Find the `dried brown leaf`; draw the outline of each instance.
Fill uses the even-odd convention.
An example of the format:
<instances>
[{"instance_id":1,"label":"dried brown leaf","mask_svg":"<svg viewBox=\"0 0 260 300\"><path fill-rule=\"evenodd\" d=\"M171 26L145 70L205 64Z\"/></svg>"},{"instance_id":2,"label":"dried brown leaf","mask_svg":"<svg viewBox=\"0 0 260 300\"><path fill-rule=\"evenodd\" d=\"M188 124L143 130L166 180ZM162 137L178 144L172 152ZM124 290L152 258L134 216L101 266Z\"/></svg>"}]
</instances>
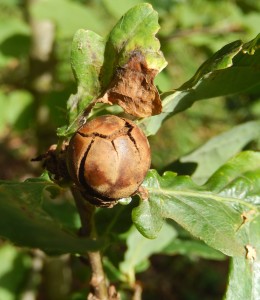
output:
<instances>
[{"instance_id":1,"label":"dried brown leaf","mask_svg":"<svg viewBox=\"0 0 260 300\"><path fill-rule=\"evenodd\" d=\"M162 107L160 96L153 82L154 78L157 74L157 70L149 69L142 53L138 51L134 51L131 56L127 64L122 67L117 68L113 79L109 87L102 97L97 101L110 104L119 104L124 110L127 113L137 117L147 117L161 113Z\"/></svg>"}]
</instances>

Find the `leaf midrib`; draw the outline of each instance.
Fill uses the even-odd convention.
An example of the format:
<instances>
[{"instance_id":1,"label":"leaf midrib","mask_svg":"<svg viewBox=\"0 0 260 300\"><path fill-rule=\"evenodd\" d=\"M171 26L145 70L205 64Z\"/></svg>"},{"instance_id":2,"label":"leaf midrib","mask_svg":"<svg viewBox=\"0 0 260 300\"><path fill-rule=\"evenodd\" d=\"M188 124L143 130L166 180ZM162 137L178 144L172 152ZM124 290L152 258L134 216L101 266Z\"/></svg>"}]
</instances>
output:
<instances>
[{"instance_id":1,"label":"leaf midrib","mask_svg":"<svg viewBox=\"0 0 260 300\"><path fill-rule=\"evenodd\" d=\"M170 190L161 188L157 189L148 187L147 190L151 193L158 195L170 195L175 197L179 195L189 197L204 198L202 199L210 198L218 202L222 202L227 203L232 202L238 204L240 204L254 210L258 210L256 206L247 202L237 198L227 197L222 197L224 196L214 194L210 192L204 191L206 192L196 191L197 192L190 191Z\"/></svg>"}]
</instances>

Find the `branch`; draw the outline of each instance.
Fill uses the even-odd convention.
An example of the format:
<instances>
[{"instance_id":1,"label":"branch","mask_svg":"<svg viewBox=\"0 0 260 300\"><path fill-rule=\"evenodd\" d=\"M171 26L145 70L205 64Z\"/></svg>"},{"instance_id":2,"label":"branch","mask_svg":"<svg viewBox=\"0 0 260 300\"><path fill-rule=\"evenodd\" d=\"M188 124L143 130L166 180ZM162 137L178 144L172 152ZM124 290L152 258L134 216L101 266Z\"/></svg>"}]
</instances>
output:
<instances>
[{"instance_id":1,"label":"branch","mask_svg":"<svg viewBox=\"0 0 260 300\"><path fill-rule=\"evenodd\" d=\"M94 252L87 252L88 257L92 272L92 277L90 282L91 292L88 296L88 300L107 300L114 299L109 297L108 288L105 274L103 268L101 254L99 250ZM95 207L89 203L84 199L80 193L76 188L72 188L72 193L80 216L82 227L80 232L81 236L91 237L92 239L96 239L96 233L94 221L94 215Z\"/></svg>"}]
</instances>

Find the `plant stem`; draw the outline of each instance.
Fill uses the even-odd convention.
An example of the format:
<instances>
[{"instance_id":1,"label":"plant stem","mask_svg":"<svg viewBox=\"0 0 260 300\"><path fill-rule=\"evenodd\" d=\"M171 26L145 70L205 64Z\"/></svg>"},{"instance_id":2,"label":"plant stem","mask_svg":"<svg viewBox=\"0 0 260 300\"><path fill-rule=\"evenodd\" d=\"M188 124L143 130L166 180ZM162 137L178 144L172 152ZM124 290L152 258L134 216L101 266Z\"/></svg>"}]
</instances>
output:
<instances>
[{"instance_id":1,"label":"plant stem","mask_svg":"<svg viewBox=\"0 0 260 300\"><path fill-rule=\"evenodd\" d=\"M137 281L134 286L134 294L132 300L141 300L142 298L142 288L141 283L140 285Z\"/></svg>"},{"instance_id":2,"label":"plant stem","mask_svg":"<svg viewBox=\"0 0 260 300\"><path fill-rule=\"evenodd\" d=\"M90 252L90 250L87 254L92 272L92 277L90 282L91 292L88 296L87 300L109 300L108 287L106 281L106 277L103 269L101 253L98 251ZM95 207L89 203L83 198L81 194L76 188L72 188L72 193L80 216L82 227L80 233L81 236L89 237L93 239L97 239L94 218Z\"/></svg>"},{"instance_id":3,"label":"plant stem","mask_svg":"<svg viewBox=\"0 0 260 300\"><path fill-rule=\"evenodd\" d=\"M107 300L109 299L108 292L105 275L103 270L102 259L99 251L95 251L97 252L88 252L89 261L91 266L92 272L92 277L90 283L92 290L93 294L89 294L88 300Z\"/></svg>"}]
</instances>

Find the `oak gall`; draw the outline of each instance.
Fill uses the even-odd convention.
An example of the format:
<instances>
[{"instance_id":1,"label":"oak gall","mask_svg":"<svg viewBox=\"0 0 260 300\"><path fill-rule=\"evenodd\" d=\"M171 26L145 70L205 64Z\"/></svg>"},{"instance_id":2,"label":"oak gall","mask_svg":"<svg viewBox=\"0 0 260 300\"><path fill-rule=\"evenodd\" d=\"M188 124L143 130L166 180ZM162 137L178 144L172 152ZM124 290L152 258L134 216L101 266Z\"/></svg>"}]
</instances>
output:
<instances>
[{"instance_id":1,"label":"oak gall","mask_svg":"<svg viewBox=\"0 0 260 300\"><path fill-rule=\"evenodd\" d=\"M136 124L129 120L112 115L105 115L92 120L83 125L74 135L71 139L67 151L67 165L70 176L85 198L96 205L103 206L110 206L116 203L118 199L129 197L135 193L142 182L150 166L151 160L149 143L146 137Z\"/></svg>"}]
</instances>

